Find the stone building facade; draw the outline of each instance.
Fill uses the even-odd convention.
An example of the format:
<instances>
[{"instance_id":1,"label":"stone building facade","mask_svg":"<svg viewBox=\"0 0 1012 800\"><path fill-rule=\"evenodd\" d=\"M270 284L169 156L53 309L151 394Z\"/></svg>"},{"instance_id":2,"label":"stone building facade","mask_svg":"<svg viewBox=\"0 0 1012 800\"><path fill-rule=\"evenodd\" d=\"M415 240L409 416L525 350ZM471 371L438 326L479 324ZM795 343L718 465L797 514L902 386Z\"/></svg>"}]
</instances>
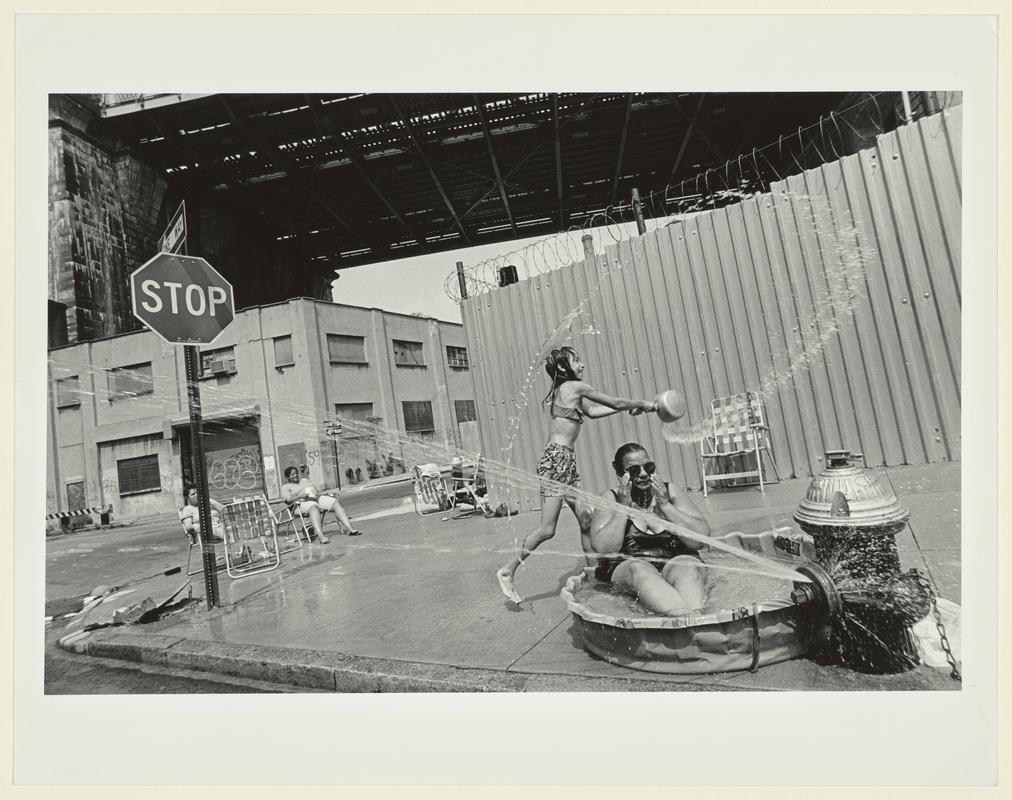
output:
<instances>
[{"instance_id":1,"label":"stone building facade","mask_svg":"<svg viewBox=\"0 0 1012 800\"><path fill-rule=\"evenodd\" d=\"M326 435L327 422L341 416L448 445L461 444L459 425L475 419L474 393L463 329L460 324L298 297L287 302L243 309L213 345L201 348L201 395L205 424L204 450L211 496L221 500L260 492L277 499L284 469L295 465L319 487L345 486L410 470L397 452L384 452L374 435L349 429L336 438ZM183 350L146 330L50 349L48 371L47 513L111 506L116 521L170 514L182 503L182 487L190 478L190 448Z\"/></svg>"}]
</instances>

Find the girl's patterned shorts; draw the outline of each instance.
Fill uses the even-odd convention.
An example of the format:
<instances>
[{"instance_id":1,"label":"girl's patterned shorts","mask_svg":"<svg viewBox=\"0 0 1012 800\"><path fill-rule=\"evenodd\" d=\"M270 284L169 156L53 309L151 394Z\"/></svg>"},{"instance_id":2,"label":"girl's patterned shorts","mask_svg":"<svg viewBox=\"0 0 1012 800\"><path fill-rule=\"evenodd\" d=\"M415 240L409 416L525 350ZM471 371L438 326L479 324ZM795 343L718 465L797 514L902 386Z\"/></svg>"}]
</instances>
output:
<instances>
[{"instance_id":1,"label":"girl's patterned shorts","mask_svg":"<svg viewBox=\"0 0 1012 800\"><path fill-rule=\"evenodd\" d=\"M537 464L536 473L542 479L541 492L541 497L564 497L566 493L562 487L546 484L545 480L551 481L568 486L580 488L582 484L577 468L574 448L551 442L546 447Z\"/></svg>"}]
</instances>

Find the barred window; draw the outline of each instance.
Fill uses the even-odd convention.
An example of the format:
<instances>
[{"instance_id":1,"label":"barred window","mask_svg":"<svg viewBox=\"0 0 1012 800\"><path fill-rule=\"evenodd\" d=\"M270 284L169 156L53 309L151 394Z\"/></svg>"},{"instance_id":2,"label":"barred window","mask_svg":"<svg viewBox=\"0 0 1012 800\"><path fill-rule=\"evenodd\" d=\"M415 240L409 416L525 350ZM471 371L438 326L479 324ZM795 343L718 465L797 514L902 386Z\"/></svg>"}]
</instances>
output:
<instances>
[{"instance_id":1,"label":"barred window","mask_svg":"<svg viewBox=\"0 0 1012 800\"><path fill-rule=\"evenodd\" d=\"M274 337L275 365L277 367L294 366L294 359L292 345L292 338L289 334L288 336Z\"/></svg>"},{"instance_id":2,"label":"barred window","mask_svg":"<svg viewBox=\"0 0 1012 800\"><path fill-rule=\"evenodd\" d=\"M392 340L393 351L394 355L394 362L397 366L420 367L424 367L423 344L420 342L399 340Z\"/></svg>"},{"instance_id":3,"label":"barred window","mask_svg":"<svg viewBox=\"0 0 1012 800\"><path fill-rule=\"evenodd\" d=\"M476 412L474 400L456 400L454 403L456 418L458 424L476 420Z\"/></svg>"},{"instance_id":4,"label":"barred window","mask_svg":"<svg viewBox=\"0 0 1012 800\"><path fill-rule=\"evenodd\" d=\"M464 347L446 346L448 366L455 369L469 369L468 351Z\"/></svg>"},{"instance_id":5,"label":"barred window","mask_svg":"<svg viewBox=\"0 0 1012 800\"><path fill-rule=\"evenodd\" d=\"M158 454L144 456L119 460L117 462L119 489L120 496L151 491L160 491L161 489Z\"/></svg>"},{"instance_id":6,"label":"barred window","mask_svg":"<svg viewBox=\"0 0 1012 800\"><path fill-rule=\"evenodd\" d=\"M367 363L365 352L365 337L337 334L328 334L327 338L330 364L343 363L363 364Z\"/></svg>"},{"instance_id":7,"label":"barred window","mask_svg":"<svg viewBox=\"0 0 1012 800\"><path fill-rule=\"evenodd\" d=\"M115 368L108 371L108 384L109 400L111 401L153 393L153 385L152 364L148 363Z\"/></svg>"},{"instance_id":8,"label":"barred window","mask_svg":"<svg viewBox=\"0 0 1012 800\"><path fill-rule=\"evenodd\" d=\"M402 402L406 432L418 434L434 433L434 427L432 405L430 401L406 401Z\"/></svg>"},{"instance_id":9,"label":"barred window","mask_svg":"<svg viewBox=\"0 0 1012 800\"><path fill-rule=\"evenodd\" d=\"M56 390L57 408L80 406L79 379L78 375L66 378L56 380Z\"/></svg>"},{"instance_id":10,"label":"barred window","mask_svg":"<svg viewBox=\"0 0 1012 800\"><path fill-rule=\"evenodd\" d=\"M222 375L233 375L237 373L234 351L234 347L229 347L200 353L199 377L206 378Z\"/></svg>"}]
</instances>

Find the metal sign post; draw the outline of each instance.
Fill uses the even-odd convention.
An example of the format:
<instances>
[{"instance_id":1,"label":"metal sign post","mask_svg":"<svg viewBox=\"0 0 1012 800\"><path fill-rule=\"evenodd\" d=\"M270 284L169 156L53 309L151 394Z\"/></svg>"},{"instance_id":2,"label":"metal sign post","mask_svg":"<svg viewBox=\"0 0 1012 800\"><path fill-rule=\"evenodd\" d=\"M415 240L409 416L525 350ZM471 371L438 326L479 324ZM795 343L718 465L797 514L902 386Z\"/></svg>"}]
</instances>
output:
<instances>
[{"instance_id":1,"label":"metal sign post","mask_svg":"<svg viewBox=\"0 0 1012 800\"><path fill-rule=\"evenodd\" d=\"M203 570L208 610L219 605L219 589L217 573L217 560L212 532L210 507L203 442L202 412L198 380L199 376L199 353L197 347L188 344L184 349L184 358L189 412L193 479L198 492L199 524Z\"/></svg>"},{"instance_id":2,"label":"metal sign post","mask_svg":"<svg viewBox=\"0 0 1012 800\"><path fill-rule=\"evenodd\" d=\"M198 514L203 570L208 610L221 604L203 442L203 428L199 381L200 354L196 345L212 343L235 317L232 286L205 259L188 256L185 204L181 203L159 241L160 253L132 273L131 280L134 314L148 327L168 342L184 346L186 388L190 419L190 432L193 482L198 494Z\"/></svg>"},{"instance_id":3,"label":"metal sign post","mask_svg":"<svg viewBox=\"0 0 1012 800\"><path fill-rule=\"evenodd\" d=\"M329 439L331 446L338 491L341 489L341 480L338 456L338 449L336 437L340 435L343 431L340 421L335 421L327 420L325 423L325 434Z\"/></svg>"}]
</instances>

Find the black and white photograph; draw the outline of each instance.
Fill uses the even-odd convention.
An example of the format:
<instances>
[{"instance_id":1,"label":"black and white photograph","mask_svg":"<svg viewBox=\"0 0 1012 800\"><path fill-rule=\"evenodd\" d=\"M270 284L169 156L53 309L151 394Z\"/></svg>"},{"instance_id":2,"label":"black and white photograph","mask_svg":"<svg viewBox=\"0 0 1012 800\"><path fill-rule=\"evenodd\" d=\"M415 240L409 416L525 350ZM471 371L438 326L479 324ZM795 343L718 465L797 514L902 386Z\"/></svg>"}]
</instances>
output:
<instances>
[{"instance_id":1,"label":"black and white photograph","mask_svg":"<svg viewBox=\"0 0 1012 800\"><path fill-rule=\"evenodd\" d=\"M31 378L23 386L38 429L17 516L18 539L35 539L37 578L18 576L33 608L37 701L134 704L157 695L232 704L254 718L269 705L337 695L365 715L379 693L406 703L506 694L525 703L632 704L648 718L649 699L711 719L739 698L799 716L822 701L929 709L970 702L988 671L964 649L964 609L981 608L986 539L965 536L966 514L994 491L976 485L990 456L965 435L968 344L963 284L986 325L992 252L984 245L968 263L968 192L979 190L973 103L993 102L941 69L875 81L866 69L825 80L713 80L703 62L664 75L636 68L636 41L615 45L634 61L615 78L553 67L537 80L498 61L488 78L460 58L451 76L430 64L419 80L402 52L403 82L358 71L348 55L334 74L304 73L283 62L284 82L209 75L135 80L113 50L104 82L64 74L31 85L32 290L17 297L32 325ZM472 25L468 53L496 26ZM212 738L220 710L198 718ZM242 64L253 57L252 39L237 45ZM985 427L989 397L972 424ZM983 623L967 618L968 642Z\"/></svg>"}]
</instances>

